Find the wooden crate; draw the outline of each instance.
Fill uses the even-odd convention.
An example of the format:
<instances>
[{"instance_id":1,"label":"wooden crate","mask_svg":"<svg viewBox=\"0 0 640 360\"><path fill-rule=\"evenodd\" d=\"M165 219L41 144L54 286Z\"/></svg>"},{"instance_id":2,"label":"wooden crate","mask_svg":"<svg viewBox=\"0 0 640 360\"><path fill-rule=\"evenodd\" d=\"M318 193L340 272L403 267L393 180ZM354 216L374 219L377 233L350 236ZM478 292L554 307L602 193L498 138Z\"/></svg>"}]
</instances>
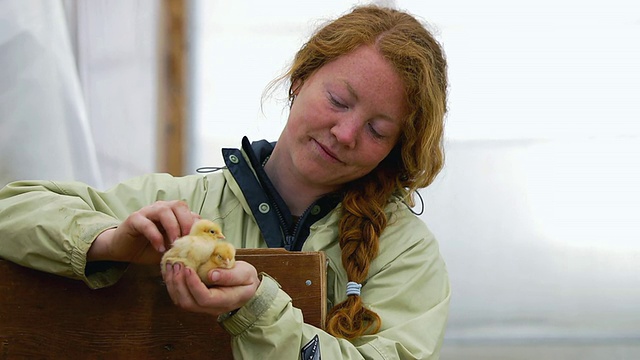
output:
<instances>
[{"instance_id":1,"label":"wooden crate","mask_svg":"<svg viewBox=\"0 0 640 360\"><path fill-rule=\"evenodd\" d=\"M131 265L119 282L108 288L91 290L82 282L26 268L0 259L0 359L28 358L69 359L232 359L229 336L212 316L183 311L172 304L160 274L159 266ZM264 271L277 280L285 291L292 297L293 305L302 310L306 322L318 327L323 327L326 314L326 260L323 252L288 252L282 249L239 249L237 259L252 263L259 272Z\"/></svg>"}]
</instances>

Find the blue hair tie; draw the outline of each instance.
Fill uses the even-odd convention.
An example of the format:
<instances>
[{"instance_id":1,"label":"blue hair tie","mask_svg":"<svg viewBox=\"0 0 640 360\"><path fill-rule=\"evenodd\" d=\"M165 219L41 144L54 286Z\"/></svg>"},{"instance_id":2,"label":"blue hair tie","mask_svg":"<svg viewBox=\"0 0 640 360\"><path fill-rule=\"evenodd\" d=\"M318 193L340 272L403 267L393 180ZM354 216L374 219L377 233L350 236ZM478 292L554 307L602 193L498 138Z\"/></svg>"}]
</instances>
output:
<instances>
[{"instance_id":1,"label":"blue hair tie","mask_svg":"<svg viewBox=\"0 0 640 360\"><path fill-rule=\"evenodd\" d=\"M352 295L360 296L362 285L358 283L354 282L348 282L347 285L346 290L346 294L347 296Z\"/></svg>"}]
</instances>

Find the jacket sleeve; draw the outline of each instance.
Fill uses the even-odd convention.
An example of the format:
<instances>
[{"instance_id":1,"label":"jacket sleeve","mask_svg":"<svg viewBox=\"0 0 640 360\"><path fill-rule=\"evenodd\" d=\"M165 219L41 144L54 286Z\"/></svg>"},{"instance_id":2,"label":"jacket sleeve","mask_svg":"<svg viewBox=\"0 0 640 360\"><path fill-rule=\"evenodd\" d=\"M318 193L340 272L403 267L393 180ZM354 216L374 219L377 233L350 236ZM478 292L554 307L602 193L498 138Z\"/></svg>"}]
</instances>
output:
<instances>
[{"instance_id":1,"label":"jacket sleeve","mask_svg":"<svg viewBox=\"0 0 640 360\"><path fill-rule=\"evenodd\" d=\"M450 296L449 281L444 262L440 256L436 240L418 242L372 274L362 288L363 301L382 318L382 327L379 332L350 341L336 338L322 330L304 323L301 311L292 306L291 298L279 288L276 281L264 276L257 294L252 300L232 316L220 318L221 323L233 336L233 349L235 358L251 358L306 359L311 353L302 354L315 346L321 356L316 359L438 359L446 325Z\"/></svg>"},{"instance_id":2,"label":"jacket sleeve","mask_svg":"<svg viewBox=\"0 0 640 360\"><path fill-rule=\"evenodd\" d=\"M75 279L82 279L90 288L99 288L113 284L119 279L126 267L125 263L103 262L86 264L86 253L97 236L106 229L118 226L129 214L158 200L185 200L193 211L198 212L203 201L204 193L205 181L201 176L175 178L165 174L154 174L132 179L103 192L78 182L22 181L12 183L0 190L0 257L31 268Z\"/></svg>"}]
</instances>

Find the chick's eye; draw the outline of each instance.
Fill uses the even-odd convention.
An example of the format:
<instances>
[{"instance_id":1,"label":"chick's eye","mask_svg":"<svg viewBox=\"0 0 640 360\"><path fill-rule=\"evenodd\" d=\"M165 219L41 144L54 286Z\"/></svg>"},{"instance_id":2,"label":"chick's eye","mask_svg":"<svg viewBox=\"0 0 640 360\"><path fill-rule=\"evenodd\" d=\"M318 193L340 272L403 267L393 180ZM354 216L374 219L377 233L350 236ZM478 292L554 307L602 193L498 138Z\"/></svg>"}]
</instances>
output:
<instances>
[{"instance_id":1,"label":"chick's eye","mask_svg":"<svg viewBox=\"0 0 640 360\"><path fill-rule=\"evenodd\" d=\"M212 234L216 234L216 232L217 231L213 230L208 231Z\"/></svg>"}]
</instances>

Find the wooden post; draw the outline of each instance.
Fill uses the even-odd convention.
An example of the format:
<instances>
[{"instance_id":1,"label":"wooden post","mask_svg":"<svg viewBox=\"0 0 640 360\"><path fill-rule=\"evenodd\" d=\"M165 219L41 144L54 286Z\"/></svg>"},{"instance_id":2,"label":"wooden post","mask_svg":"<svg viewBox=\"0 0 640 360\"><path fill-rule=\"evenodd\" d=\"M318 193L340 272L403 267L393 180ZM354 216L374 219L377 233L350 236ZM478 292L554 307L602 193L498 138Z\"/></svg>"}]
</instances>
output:
<instances>
[{"instance_id":1,"label":"wooden post","mask_svg":"<svg viewBox=\"0 0 640 360\"><path fill-rule=\"evenodd\" d=\"M175 176L184 176L187 150L186 145L186 132L187 103L186 99L187 85L187 0L163 0L160 11L161 15L159 43L159 55L160 66L158 103L159 107L157 155L157 166L160 172L167 172Z\"/></svg>"}]
</instances>

